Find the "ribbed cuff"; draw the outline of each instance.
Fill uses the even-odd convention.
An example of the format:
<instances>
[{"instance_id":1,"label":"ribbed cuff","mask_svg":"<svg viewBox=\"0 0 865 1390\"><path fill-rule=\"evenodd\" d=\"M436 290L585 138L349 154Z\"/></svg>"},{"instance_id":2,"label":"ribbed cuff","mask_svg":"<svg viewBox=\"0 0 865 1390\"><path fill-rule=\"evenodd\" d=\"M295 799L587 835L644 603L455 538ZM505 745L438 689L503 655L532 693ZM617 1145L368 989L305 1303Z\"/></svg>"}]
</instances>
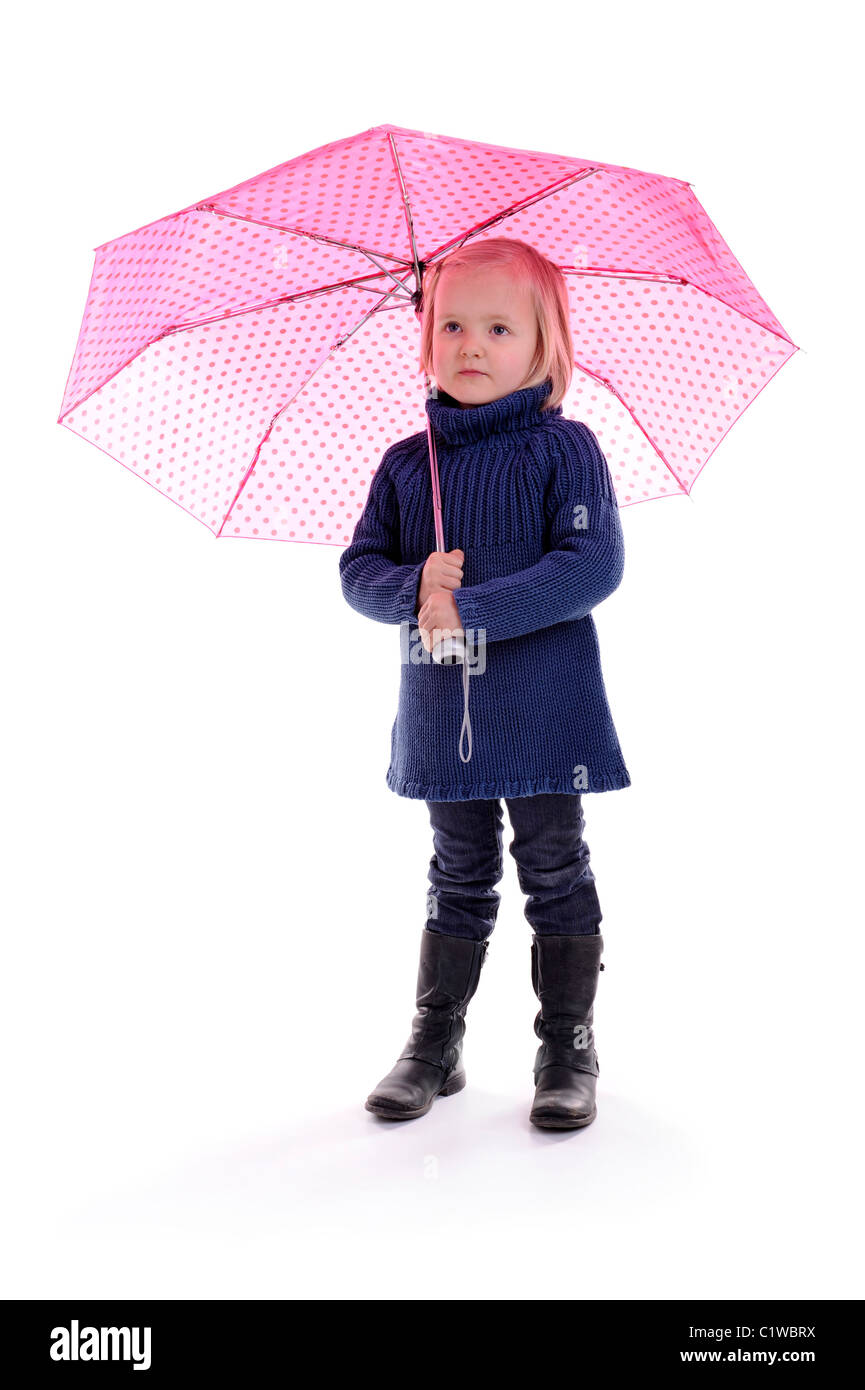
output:
<instances>
[{"instance_id":1,"label":"ribbed cuff","mask_svg":"<svg viewBox=\"0 0 865 1390\"><path fill-rule=\"evenodd\" d=\"M416 614L419 584L426 561L411 567L411 573L400 591L398 598L398 603L400 614L398 621L412 620L416 621Z\"/></svg>"}]
</instances>

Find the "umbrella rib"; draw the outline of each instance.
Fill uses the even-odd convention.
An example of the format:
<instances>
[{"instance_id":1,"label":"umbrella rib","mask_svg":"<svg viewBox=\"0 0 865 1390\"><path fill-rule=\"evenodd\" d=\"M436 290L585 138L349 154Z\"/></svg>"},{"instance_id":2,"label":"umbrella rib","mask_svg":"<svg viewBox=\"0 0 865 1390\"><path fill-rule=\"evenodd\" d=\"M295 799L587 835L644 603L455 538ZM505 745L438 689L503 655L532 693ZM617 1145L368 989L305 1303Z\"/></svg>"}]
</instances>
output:
<instances>
[{"instance_id":1,"label":"umbrella rib","mask_svg":"<svg viewBox=\"0 0 865 1390\"><path fill-rule=\"evenodd\" d=\"M702 285L698 281L670 273L658 272L631 272L613 268L587 268L568 266L559 266L563 273L568 274L591 276L607 276L614 279L627 279L645 282L688 286L734 312L740 318L764 332L787 343L795 349L796 347L779 323L780 332L761 322L752 315L734 306L720 295Z\"/></svg>"},{"instance_id":2,"label":"umbrella rib","mask_svg":"<svg viewBox=\"0 0 865 1390\"><path fill-rule=\"evenodd\" d=\"M602 171L601 166L585 169L576 175L566 175L544 188L501 211L438 248L424 261L425 265L438 258L454 246L463 244L470 237L527 208L554 192L561 191L575 183ZM419 276L417 251L410 203L393 135L389 133L388 138L397 175L399 179L416 274Z\"/></svg>"},{"instance_id":3,"label":"umbrella rib","mask_svg":"<svg viewBox=\"0 0 865 1390\"><path fill-rule=\"evenodd\" d=\"M371 253L363 247L321 234L314 233L303 228L270 223L265 221L221 208L216 203L202 203L194 206L193 211L209 211L233 220L241 220L251 224L313 240L328 245L360 252L372 259ZM377 250L374 254L396 262L401 266L408 267L410 263L403 257Z\"/></svg>"},{"instance_id":4,"label":"umbrella rib","mask_svg":"<svg viewBox=\"0 0 865 1390\"><path fill-rule=\"evenodd\" d=\"M409 265L404 258L378 250L374 254L364 247L307 231L301 228L281 226L222 209L215 203L203 203L195 207L195 211L211 211L234 220L241 220L251 224L321 242L325 244L355 251L365 256L383 273L388 275L403 287L402 282L398 282L392 272L376 260L375 256L394 261L403 268Z\"/></svg>"},{"instance_id":5,"label":"umbrella rib","mask_svg":"<svg viewBox=\"0 0 865 1390\"><path fill-rule=\"evenodd\" d=\"M606 276L613 279L625 279L643 281L647 283L676 284L686 285L690 283L686 277L664 272L632 272L613 268L587 267L560 265L559 269L564 273L580 276Z\"/></svg>"},{"instance_id":6,"label":"umbrella rib","mask_svg":"<svg viewBox=\"0 0 865 1390\"><path fill-rule=\"evenodd\" d=\"M262 447L266 443L279 416L291 403L298 393L296 392L273 416L265 432L259 441L251 462L243 476L228 507L218 530L214 535L219 538L240 494L245 486L259 459Z\"/></svg>"},{"instance_id":7,"label":"umbrella rib","mask_svg":"<svg viewBox=\"0 0 865 1390\"><path fill-rule=\"evenodd\" d=\"M291 303L314 297L347 287L353 287L372 293L377 293L377 287L364 285L362 280L375 278L371 275L357 279L339 282L320 288L249 305L239 309L184 323L167 327L143 344L86 394L73 402L58 418L57 423L63 423L65 416L82 405L123 371L143 353L158 342L167 337L216 322L226 322L231 319L284 303Z\"/></svg>"},{"instance_id":8,"label":"umbrella rib","mask_svg":"<svg viewBox=\"0 0 865 1390\"><path fill-rule=\"evenodd\" d=\"M711 458L733 427L769 384L790 358L784 358L771 372L749 401L745 405L740 413L719 438L699 467L692 481L692 489ZM795 352L802 350L791 343Z\"/></svg>"},{"instance_id":9,"label":"umbrella rib","mask_svg":"<svg viewBox=\"0 0 865 1390\"><path fill-rule=\"evenodd\" d=\"M455 246L464 244L469 238L495 225L518 212L522 211L555 192L559 192L577 182L603 171L601 167L595 167L584 171L576 175L569 175L557 180L538 192L500 211L493 216L481 222L437 249L428 259L426 263L441 256Z\"/></svg>"},{"instance_id":10,"label":"umbrella rib","mask_svg":"<svg viewBox=\"0 0 865 1390\"><path fill-rule=\"evenodd\" d=\"M276 306L283 303L294 303L321 296L341 289L354 288L372 293L380 293L379 287L372 285L366 285L363 281L376 278L371 275L332 283L309 290L287 295L278 296L266 301L260 301L235 310L229 310L204 318L172 326L163 332L160 337L216 322L220 322L249 313Z\"/></svg>"},{"instance_id":11,"label":"umbrella rib","mask_svg":"<svg viewBox=\"0 0 865 1390\"><path fill-rule=\"evenodd\" d=\"M229 505L219 529L215 534L218 539L241 493L246 485L259 459L262 447L267 441L278 418L292 403L303 390L325 361L352 336L356 333L365 321L374 313L380 311L382 306L396 292L389 289L380 302L366 313L350 331L337 339L332 345L325 359L318 363L291 398L282 405L272 418L256 449L252 460L241 480Z\"/></svg>"},{"instance_id":12,"label":"umbrella rib","mask_svg":"<svg viewBox=\"0 0 865 1390\"><path fill-rule=\"evenodd\" d=\"M640 431L674 480L682 493L689 496L688 489L658 446L645 429L628 403L620 394L615 386L608 380L579 362L575 361L574 365L587 376L602 385L612 393Z\"/></svg>"},{"instance_id":13,"label":"umbrella rib","mask_svg":"<svg viewBox=\"0 0 865 1390\"><path fill-rule=\"evenodd\" d=\"M780 333L775 329L769 327L743 310L736 308L720 295L704 287L695 281L685 281L683 283L689 284L700 293L722 305L727 309L731 309L742 319L752 324L762 332L768 334L786 343L795 350L799 350L779 323ZM770 315L773 312L769 308Z\"/></svg>"},{"instance_id":14,"label":"umbrella rib","mask_svg":"<svg viewBox=\"0 0 865 1390\"><path fill-rule=\"evenodd\" d=\"M403 175L393 134L389 132L388 137L392 159L399 182L403 201L403 209L412 251L413 265L417 282L416 289L420 289L420 274L410 201Z\"/></svg>"}]
</instances>

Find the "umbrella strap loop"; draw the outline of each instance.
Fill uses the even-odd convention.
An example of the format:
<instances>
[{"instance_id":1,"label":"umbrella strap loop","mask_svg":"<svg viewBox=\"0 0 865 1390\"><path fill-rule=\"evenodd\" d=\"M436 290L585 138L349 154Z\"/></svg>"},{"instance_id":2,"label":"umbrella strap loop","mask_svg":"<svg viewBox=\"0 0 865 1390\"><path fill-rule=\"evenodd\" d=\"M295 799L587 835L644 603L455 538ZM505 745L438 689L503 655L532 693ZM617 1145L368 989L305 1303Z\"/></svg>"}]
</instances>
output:
<instances>
[{"instance_id":1,"label":"umbrella strap loop","mask_svg":"<svg viewBox=\"0 0 865 1390\"><path fill-rule=\"evenodd\" d=\"M466 653L462 663L464 698L464 715L460 733L458 748L461 760L465 763L471 759L472 742L471 727L469 717L469 686L470 672ZM462 750L463 735L468 731L468 755L464 757Z\"/></svg>"}]
</instances>

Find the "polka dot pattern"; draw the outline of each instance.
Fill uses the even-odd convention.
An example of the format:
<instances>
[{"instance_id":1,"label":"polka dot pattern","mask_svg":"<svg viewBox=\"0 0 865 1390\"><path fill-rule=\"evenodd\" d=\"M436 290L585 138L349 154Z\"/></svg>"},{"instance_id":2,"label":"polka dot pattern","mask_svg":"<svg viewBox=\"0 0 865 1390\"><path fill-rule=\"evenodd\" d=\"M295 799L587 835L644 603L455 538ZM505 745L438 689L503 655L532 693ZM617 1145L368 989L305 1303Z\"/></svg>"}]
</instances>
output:
<instances>
[{"instance_id":1,"label":"polka dot pattern","mask_svg":"<svg viewBox=\"0 0 865 1390\"><path fill-rule=\"evenodd\" d=\"M529 242L561 267L568 285L576 370L562 410L592 427L607 458L620 506L690 491L701 469L738 417L796 349L684 181L614 166L382 125L314 151L99 247L59 420L134 471L218 535L348 545L381 455L394 440L426 429L418 325L409 298L415 284L403 189L420 260L434 259L468 237L512 236Z\"/></svg>"}]
</instances>

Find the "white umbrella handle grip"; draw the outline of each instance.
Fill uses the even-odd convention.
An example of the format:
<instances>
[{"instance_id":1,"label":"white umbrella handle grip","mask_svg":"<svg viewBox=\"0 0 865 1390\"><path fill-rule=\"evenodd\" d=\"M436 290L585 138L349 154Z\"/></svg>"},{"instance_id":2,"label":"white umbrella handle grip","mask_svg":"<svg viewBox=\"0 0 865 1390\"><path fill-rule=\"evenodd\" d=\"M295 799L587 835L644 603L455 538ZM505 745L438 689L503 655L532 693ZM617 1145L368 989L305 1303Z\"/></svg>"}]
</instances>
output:
<instances>
[{"instance_id":1,"label":"white umbrella handle grip","mask_svg":"<svg viewBox=\"0 0 865 1390\"><path fill-rule=\"evenodd\" d=\"M441 639L433 645L431 652L433 660L440 664L465 664L465 646L464 637L460 634L453 634Z\"/></svg>"}]
</instances>

